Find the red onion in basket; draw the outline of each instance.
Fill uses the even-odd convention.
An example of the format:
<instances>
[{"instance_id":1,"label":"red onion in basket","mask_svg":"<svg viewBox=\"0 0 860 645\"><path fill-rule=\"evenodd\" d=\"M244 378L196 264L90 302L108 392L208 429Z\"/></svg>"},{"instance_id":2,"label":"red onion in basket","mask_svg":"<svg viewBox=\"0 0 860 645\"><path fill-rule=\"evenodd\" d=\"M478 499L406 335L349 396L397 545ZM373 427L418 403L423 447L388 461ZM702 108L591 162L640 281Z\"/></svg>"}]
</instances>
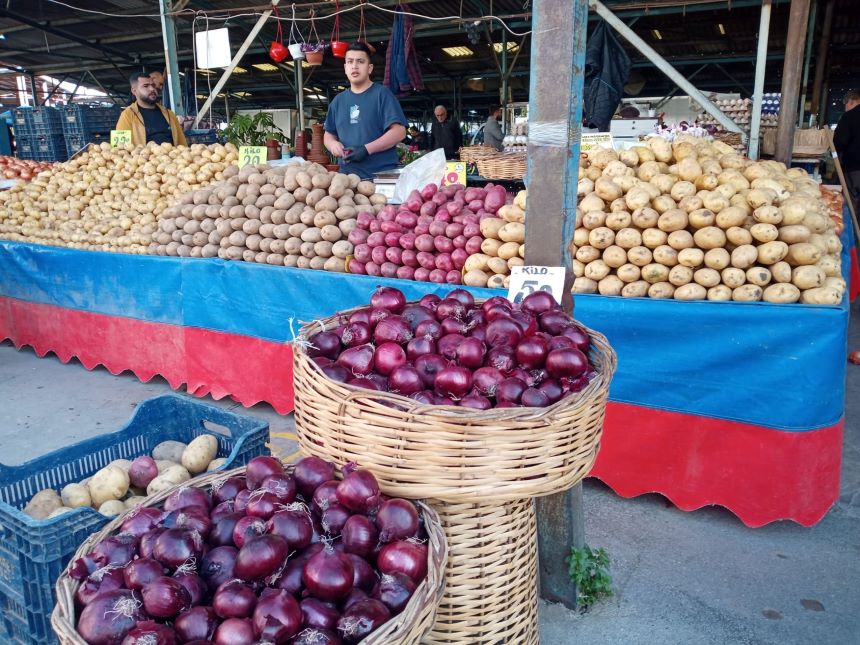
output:
<instances>
[{"instance_id":1,"label":"red onion in basket","mask_svg":"<svg viewBox=\"0 0 860 645\"><path fill-rule=\"evenodd\" d=\"M304 565L302 579L309 592L315 597L321 600L334 601L346 596L352 588L354 572L350 560L343 554L336 551L331 547L326 547L310 558Z\"/></svg>"}]
</instances>

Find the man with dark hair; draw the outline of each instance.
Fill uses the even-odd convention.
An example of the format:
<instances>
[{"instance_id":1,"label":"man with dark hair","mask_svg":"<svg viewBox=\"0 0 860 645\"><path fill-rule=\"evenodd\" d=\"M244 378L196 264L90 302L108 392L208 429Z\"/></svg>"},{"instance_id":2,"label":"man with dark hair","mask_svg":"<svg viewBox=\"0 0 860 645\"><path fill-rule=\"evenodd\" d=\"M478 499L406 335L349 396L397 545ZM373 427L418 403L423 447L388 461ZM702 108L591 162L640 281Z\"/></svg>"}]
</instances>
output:
<instances>
[{"instance_id":1,"label":"man with dark hair","mask_svg":"<svg viewBox=\"0 0 860 645\"><path fill-rule=\"evenodd\" d=\"M845 111L838 123L834 135L834 143L845 175L849 190L855 206L855 210L860 209L860 90L849 90L843 97Z\"/></svg>"},{"instance_id":2,"label":"man with dark hair","mask_svg":"<svg viewBox=\"0 0 860 645\"><path fill-rule=\"evenodd\" d=\"M495 148L500 151L502 150L503 134L498 120L501 116L501 107L497 105L492 105L489 110L489 116L484 127L484 144Z\"/></svg>"},{"instance_id":3,"label":"man with dark hair","mask_svg":"<svg viewBox=\"0 0 860 645\"><path fill-rule=\"evenodd\" d=\"M166 86L166 76L162 70L150 70L149 74L161 98L160 102L166 106L170 105L170 100L169 87Z\"/></svg>"},{"instance_id":4,"label":"man with dark hair","mask_svg":"<svg viewBox=\"0 0 860 645\"><path fill-rule=\"evenodd\" d=\"M324 144L332 155L341 159L340 172L357 174L363 179L372 179L375 173L396 168L398 164L398 156L395 147L405 138L407 121L399 103L390 90L372 81L370 77L373 70L370 48L364 42L356 42L349 45L345 56L344 69L351 86L336 96L329 107L325 122Z\"/></svg>"},{"instance_id":5,"label":"man with dark hair","mask_svg":"<svg viewBox=\"0 0 860 645\"><path fill-rule=\"evenodd\" d=\"M434 109L434 115L437 119L432 123L431 130L431 150L442 148L444 149L446 159L453 159L462 145L462 132L458 123L448 119L448 113L446 108L442 105L437 105Z\"/></svg>"},{"instance_id":6,"label":"man with dark hair","mask_svg":"<svg viewBox=\"0 0 860 645\"><path fill-rule=\"evenodd\" d=\"M135 99L133 103L123 110L114 129L118 130L129 130L132 134L132 144L141 145L149 142L162 143L169 143L186 146L187 142L181 126L175 114L158 102L158 92L152 78L146 72L136 72L130 76L131 91Z\"/></svg>"}]
</instances>

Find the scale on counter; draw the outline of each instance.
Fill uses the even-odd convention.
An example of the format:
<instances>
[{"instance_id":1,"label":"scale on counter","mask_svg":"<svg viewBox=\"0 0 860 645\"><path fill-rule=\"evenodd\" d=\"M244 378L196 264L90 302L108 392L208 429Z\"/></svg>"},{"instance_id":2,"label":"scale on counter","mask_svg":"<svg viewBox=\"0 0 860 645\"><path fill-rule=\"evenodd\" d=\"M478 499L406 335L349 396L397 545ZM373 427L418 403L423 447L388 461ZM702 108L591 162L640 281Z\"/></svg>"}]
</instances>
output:
<instances>
[{"instance_id":1,"label":"scale on counter","mask_svg":"<svg viewBox=\"0 0 860 645\"><path fill-rule=\"evenodd\" d=\"M385 195L389 202L393 199L395 187L400 177L401 169L396 169L375 173L373 182L376 187L376 192Z\"/></svg>"}]
</instances>

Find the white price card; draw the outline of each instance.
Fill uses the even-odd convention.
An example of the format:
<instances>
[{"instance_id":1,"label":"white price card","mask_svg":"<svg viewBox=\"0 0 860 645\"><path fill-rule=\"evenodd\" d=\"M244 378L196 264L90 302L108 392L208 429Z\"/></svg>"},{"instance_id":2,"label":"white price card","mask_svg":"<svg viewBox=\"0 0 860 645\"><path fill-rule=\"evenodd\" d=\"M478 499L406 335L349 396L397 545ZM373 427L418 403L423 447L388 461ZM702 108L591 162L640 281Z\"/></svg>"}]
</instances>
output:
<instances>
[{"instance_id":1,"label":"white price card","mask_svg":"<svg viewBox=\"0 0 860 645\"><path fill-rule=\"evenodd\" d=\"M545 291L551 293L557 302L561 305L564 289L565 271L563 267L527 266L514 266L511 271L508 298L512 303L519 303L527 296L536 291Z\"/></svg>"},{"instance_id":2,"label":"white price card","mask_svg":"<svg viewBox=\"0 0 860 645\"><path fill-rule=\"evenodd\" d=\"M614 148L614 142L611 133L607 132L600 132L598 133L585 133L581 135L580 148L580 152L587 152L599 148L605 148L609 149Z\"/></svg>"}]
</instances>

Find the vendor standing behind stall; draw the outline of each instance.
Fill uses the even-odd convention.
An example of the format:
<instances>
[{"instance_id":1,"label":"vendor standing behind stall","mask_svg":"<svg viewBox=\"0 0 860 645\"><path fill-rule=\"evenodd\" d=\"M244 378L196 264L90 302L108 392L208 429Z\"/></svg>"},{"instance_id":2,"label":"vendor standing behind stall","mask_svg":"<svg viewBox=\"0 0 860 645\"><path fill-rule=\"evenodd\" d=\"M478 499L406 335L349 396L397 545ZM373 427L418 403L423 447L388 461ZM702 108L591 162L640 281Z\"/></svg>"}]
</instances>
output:
<instances>
[{"instance_id":1,"label":"vendor standing behind stall","mask_svg":"<svg viewBox=\"0 0 860 645\"><path fill-rule=\"evenodd\" d=\"M136 100L122 112L114 129L131 131L133 145L143 145L149 142L162 143L187 146L187 142L182 128L175 114L158 102L158 91L154 82L148 73L138 72L130 76L131 92Z\"/></svg>"},{"instance_id":2,"label":"vendor standing behind stall","mask_svg":"<svg viewBox=\"0 0 860 645\"><path fill-rule=\"evenodd\" d=\"M346 53L344 68L351 87L337 95L331 103L325 122L324 144L331 154L341 159L340 172L357 174L363 179L372 179L375 173L396 168L398 164L398 157L395 146L405 138L407 121L398 101L388 89L369 79L373 69L370 50L365 43L357 42L349 45Z\"/></svg>"}]
</instances>

